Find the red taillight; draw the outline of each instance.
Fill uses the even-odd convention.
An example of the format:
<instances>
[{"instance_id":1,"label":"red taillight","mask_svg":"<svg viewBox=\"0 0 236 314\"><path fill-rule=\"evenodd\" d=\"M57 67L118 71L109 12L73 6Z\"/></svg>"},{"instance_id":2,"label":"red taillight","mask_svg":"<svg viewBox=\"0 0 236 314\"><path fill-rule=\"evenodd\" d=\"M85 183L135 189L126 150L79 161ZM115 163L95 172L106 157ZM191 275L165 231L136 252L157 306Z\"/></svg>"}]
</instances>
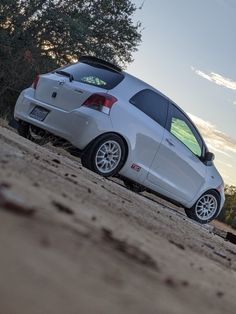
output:
<instances>
[{"instance_id":1,"label":"red taillight","mask_svg":"<svg viewBox=\"0 0 236 314\"><path fill-rule=\"evenodd\" d=\"M113 105L117 100L114 96L108 94L102 93L98 93L91 95L84 103L83 105L91 108L105 113L108 114Z\"/></svg>"},{"instance_id":2,"label":"red taillight","mask_svg":"<svg viewBox=\"0 0 236 314\"><path fill-rule=\"evenodd\" d=\"M40 75L36 75L36 76L33 81L32 86L35 90L37 87L38 81L39 83Z\"/></svg>"}]
</instances>

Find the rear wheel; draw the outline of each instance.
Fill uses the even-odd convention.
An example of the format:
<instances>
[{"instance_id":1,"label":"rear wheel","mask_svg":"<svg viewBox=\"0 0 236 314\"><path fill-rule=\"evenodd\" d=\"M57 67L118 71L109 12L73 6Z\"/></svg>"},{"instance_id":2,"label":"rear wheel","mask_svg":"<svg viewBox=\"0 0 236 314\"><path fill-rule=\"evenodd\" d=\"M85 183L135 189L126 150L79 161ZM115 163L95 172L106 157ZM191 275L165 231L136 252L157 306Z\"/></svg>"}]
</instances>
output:
<instances>
[{"instance_id":1,"label":"rear wheel","mask_svg":"<svg viewBox=\"0 0 236 314\"><path fill-rule=\"evenodd\" d=\"M18 124L17 130L20 135L28 139L37 144L42 145L46 144L49 140L49 134L45 131L41 129L26 122L20 121Z\"/></svg>"},{"instance_id":2,"label":"rear wheel","mask_svg":"<svg viewBox=\"0 0 236 314\"><path fill-rule=\"evenodd\" d=\"M213 220L217 215L219 211L220 205L220 198L217 192L212 190L205 193L200 197L191 209L185 209L186 215L190 218L202 224L205 224Z\"/></svg>"},{"instance_id":3,"label":"rear wheel","mask_svg":"<svg viewBox=\"0 0 236 314\"><path fill-rule=\"evenodd\" d=\"M121 137L115 134L104 134L92 143L92 144L84 153L81 158L82 164L85 167L105 177L113 176L117 174L124 164L126 157L127 152L125 143Z\"/></svg>"}]
</instances>

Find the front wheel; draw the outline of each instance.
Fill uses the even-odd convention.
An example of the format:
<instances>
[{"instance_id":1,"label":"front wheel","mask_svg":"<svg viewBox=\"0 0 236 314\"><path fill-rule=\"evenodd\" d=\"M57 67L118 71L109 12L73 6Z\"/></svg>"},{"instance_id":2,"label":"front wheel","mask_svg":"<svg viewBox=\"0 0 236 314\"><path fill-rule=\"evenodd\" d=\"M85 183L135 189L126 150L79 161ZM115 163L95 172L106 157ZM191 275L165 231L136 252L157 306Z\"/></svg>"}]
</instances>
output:
<instances>
[{"instance_id":1,"label":"front wheel","mask_svg":"<svg viewBox=\"0 0 236 314\"><path fill-rule=\"evenodd\" d=\"M185 209L186 215L190 218L202 224L205 224L213 220L217 215L219 211L220 205L220 198L217 192L215 191L209 191L205 193L197 200L197 201L192 208L188 209Z\"/></svg>"},{"instance_id":2,"label":"front wheel","mask_svg":"<svg viewBox=\"0 0 236 314\"><path fill-rule=\"evenodd\" d=\"M113 176L117 174L124 164L126 158L127 152L126 146L123 139L119 136L115 134L104 134L96 140L93 143L85 153L81 156L82 165L87 168L105 177Z\"/></svg>"}]
</instances>

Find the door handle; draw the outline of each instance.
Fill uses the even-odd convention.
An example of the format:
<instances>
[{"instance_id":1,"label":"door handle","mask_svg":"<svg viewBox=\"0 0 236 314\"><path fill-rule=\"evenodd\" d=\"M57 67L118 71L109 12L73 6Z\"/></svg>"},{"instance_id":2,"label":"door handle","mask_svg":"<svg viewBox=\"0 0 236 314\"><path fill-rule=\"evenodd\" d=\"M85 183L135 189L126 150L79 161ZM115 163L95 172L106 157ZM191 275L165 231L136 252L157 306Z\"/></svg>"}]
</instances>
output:
<instances>
[{"instance_id":1,"label":"door handle","mask_svg":"<svg viewBox=\"0 0 236 314\"><path fill-rule=\"evenodd\" d=\"M170 146L175 147L175 145L171 139L167 138L166 141Z\"/></svg>"}]
</instances>

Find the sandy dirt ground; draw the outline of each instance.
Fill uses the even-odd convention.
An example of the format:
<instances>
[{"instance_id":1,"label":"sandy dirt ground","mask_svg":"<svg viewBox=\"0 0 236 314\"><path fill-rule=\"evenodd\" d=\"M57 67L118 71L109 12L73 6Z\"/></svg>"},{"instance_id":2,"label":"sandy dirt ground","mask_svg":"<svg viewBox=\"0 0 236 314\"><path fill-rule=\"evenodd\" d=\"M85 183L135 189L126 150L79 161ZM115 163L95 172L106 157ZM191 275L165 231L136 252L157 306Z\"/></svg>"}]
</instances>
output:
<instances>
[{"instance_id":1,"label":"sandy dirt ground","mask_svg":"<svg viewBox=\"0 0 236 314\"><path fill-rule=\"evenodd\" d=\"M182 210L147 193L136 194L123 187L120 181L104 179L82 167L79 159L70 155L63 150L49 145L41 147L25 139L8 129L0 127L0 292L0 314L72 314L161 313L185 314L198 313L236 313L236 246L213 233L211 225L203 227L189 220Z\"/></svg>"}]
</instances>

